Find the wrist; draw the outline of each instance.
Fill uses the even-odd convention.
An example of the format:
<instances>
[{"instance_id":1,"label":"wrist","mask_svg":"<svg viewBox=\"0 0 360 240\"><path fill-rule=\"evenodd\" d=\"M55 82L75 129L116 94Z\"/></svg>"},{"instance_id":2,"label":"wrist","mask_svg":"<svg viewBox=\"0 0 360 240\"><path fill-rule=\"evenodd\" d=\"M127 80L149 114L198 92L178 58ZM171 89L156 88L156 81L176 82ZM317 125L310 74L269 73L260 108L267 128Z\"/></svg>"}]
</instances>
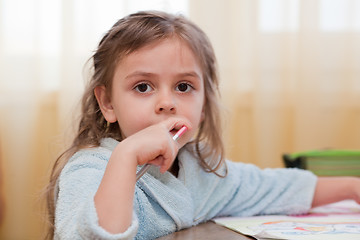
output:
<instances>
[{"instance_id":1,"label":"wrist","mask_svg":"<svg viewBox=\"0 0 360 240\"><path fill-rule=\"evenodd\" d=\"M131 147L129 147L127 143L124 139L116 146L112 153L111 159L114 159L114 164L119 165L119 167L123 169L127 169L128 172L132 172L136 173L137 163L135 154Z\"/></svg>"}]
</instances>

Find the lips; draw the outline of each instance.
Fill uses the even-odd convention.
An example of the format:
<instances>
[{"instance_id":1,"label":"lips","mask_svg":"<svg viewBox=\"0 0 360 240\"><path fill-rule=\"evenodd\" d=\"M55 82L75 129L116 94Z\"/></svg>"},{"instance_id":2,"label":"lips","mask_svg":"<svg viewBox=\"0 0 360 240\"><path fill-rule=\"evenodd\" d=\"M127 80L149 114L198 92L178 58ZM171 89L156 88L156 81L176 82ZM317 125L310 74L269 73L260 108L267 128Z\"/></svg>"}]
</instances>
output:
<instances>
[{"instance_id":1,"label":"lips","mask_svg":"<svg viewBox=\"0 0 360 240\"><path fill-rule=\"evenodd\" d=\"M176 126L171 130L170 129L170 133L174 136L177 132L178 134L178 131L183 127L181 126Z\"/></svg>"},{"instance_id":2,"label":"lips","mask_svg":"<svg viewBox=\"0 0 360 240\"><path fill-rule=\"evenodd\" d=\"M175 128L177 127L174 128L171 130L170 131L171 134L174 135L177 133L180 128Z\"/></svg>"}]
</instances>

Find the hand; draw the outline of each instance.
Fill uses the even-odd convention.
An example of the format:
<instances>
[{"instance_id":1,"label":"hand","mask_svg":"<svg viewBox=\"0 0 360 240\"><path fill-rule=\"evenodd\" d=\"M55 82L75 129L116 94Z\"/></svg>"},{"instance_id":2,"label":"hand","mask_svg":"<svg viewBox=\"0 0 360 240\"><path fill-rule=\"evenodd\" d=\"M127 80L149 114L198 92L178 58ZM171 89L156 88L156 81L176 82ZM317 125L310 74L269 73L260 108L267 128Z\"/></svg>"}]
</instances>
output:
<instances>
[{"instance_id":1,"label":"hand","mask_svg":"<svg viewBox=\"0 0 360 240\"><path fill-rule=\"evenodd\" d=\"M179 118L171 118L164 121L146 128L126 138L118 144L112 153L108 163L103 177L94 198L96 208L99 220L99 225L111 233L115 233L124 232L130 225L132 220L133 202L136 179L136 169L137 165L142 165L146 163L157 165L161 167L161 172L168 170L172 164L180 147L190 140L191 136L191 125L189 121ZM173 141L172 137L183 125L187 126L189 130L177 141Z\"/></svg>"},{"instance_id":2,"label":"hand","mask_svg":"<svg viewBox=\"0 0 360 240\"><path fill-rule=\"evenodd\" d=\"M174 141L172 138L175 133L184 125L190 128L190 123L184 119L178 118L170 118L166 120L146 128L126 138L122 143L130 151L130 155L135 156L137 165L142 165L147 163L159 166L162 173L170 168L179 150L185 143L189 141L190 134L181 137L178 141Z\"/></svg>"},{"instance_id":3,"label":"hand","mask_svg":"<svg viewBox=\"0 0 360 240\"><path fill-rule=\"evenodd\" d=\"M354 178L354 200L358 203L360 204L360 178L358 177L359 178Z\"/></svg>"},{"instance_id":4,"label":"hand","mask_svg":"<svg viewBox=\"0 0 360 240\"><path fill-rule=\"evenodd\" d=\"M360 204L360 178L354 177L319 177L317 183L314 195L312 206L314 207L339 201L347 199L352 199L356 201Z\"/></svg>"}]
</instances>

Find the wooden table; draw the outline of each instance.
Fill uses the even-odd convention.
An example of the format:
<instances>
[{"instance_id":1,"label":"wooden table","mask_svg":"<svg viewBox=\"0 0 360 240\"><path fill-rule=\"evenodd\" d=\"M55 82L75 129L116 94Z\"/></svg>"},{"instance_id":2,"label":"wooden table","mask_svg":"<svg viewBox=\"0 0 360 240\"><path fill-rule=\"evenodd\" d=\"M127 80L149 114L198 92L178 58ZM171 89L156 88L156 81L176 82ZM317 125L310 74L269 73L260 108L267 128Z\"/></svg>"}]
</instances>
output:
<instances>
[{"instance_id":1,"label":"wooden table","mask_svg":"<svg viewBox=\"0 0 360 240\"><path fill-rule=\"evenodd\" d=\"M247 240L255 238L248 237L224 227L214 223L210 221L209 222L203 223L193 227L186 229L158 238L158 240L213 240L217 240L221 239L228 240Z\"/></svg>"}]
</instances>

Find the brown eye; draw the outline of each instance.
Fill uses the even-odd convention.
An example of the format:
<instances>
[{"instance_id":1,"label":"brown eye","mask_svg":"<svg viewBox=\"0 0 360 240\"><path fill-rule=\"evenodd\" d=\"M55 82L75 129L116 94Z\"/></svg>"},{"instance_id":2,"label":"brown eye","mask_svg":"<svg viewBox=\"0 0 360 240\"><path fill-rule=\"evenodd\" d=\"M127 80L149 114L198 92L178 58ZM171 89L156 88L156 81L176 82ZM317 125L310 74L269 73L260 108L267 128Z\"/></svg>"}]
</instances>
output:
<instances>
[{"instance_id":1,"label":"brown eye","mask_svg":"<svg viewBox=\"0 0 360 240\"><path fill-rule=\"evenodd\" d=\"M135 90L141 93L145 93L151 91L152 89L150 85L145 83L142 83L138 84L135 88Z\"/></svg>"},{"instance_id":2,"label":"brown eye","mask_svg":"<svg viewBox=\"0 0 360 240\"><path fill-rule=\"evenodd\" d=\"M189 84L185 83L180 83L176 88L178 91L183 92L189 92L187 91L191 90L191 86Z\"/></svg>"}]
</instances>

